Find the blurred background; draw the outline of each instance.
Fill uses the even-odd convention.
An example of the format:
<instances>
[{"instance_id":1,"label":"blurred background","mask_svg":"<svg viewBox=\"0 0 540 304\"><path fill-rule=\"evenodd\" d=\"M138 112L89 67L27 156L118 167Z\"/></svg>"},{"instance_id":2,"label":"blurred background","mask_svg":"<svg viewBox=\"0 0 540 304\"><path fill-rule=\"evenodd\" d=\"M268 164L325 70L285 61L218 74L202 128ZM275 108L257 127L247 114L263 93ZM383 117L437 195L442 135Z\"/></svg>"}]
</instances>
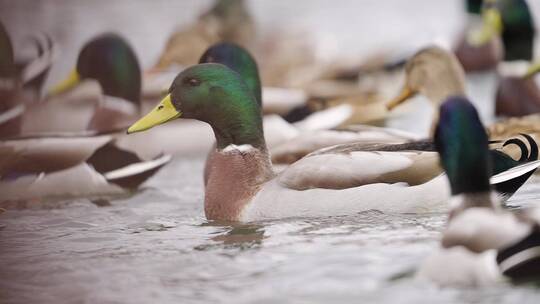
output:
<instances>
[{"instance_id":1,"label":"blurred background","mask_svg":"<svg viewBox=\"0 0 540 304\"><path fill-rule=\"evenodd\" d=\"M323 58L334 56L363 56L379 50L409 50L436 41L450 43L464 27L466 18L463 0L440 1L422 0L401 1L397 0L380 1L376 0L346 0L336 3L322 0L280 1L247 0L246 4L261 35L276 29L303 33L315 41L316 53ZM21 0L16 1L0 0L0 16L15 44L15 49L21 49L30 34L42 31L50 34L61 46L61 59L52 67L47 84L55 83L67 74L75 62L81 46L91 38L105 31L117 32L127 39L135 49L143 67L148 68L154 64L163 50L169 37L175 30L192 23L213 4L210 0L157 0L153 1L135 0L96 1L74 0L57 0L43 1ZM540 4L531 0L532 11L539 12Z\"/></svg>"}]
</instances>

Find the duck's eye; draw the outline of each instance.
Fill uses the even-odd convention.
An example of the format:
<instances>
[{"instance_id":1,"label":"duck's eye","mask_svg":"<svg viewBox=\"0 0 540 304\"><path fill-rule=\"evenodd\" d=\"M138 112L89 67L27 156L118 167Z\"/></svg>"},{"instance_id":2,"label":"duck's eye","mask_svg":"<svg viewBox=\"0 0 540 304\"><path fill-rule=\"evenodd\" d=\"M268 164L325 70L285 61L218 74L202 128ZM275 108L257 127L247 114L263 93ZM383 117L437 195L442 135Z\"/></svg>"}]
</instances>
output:
<instances>
[{"instance_id":1,"label":"duck's eye","mask_svg":"<svg viewBox=\"0 0 540 304\"><path fill-rule=\"evenodd\" d=\"M201 82L199 82L201 81L195 78L186 78L184 82L189 85L194 87L195 86L199 86Z\"/></svg>"},{"instance_id":2,"label":"duck's eye","mask_svg":"<svg viewBox=\"0 0 540 304\"><path fill-rule=\"evenodd\" d=\"M161 110L165 107L163 105L159 105L157 109L160 110Z\"/></svg>"}]
</instances>

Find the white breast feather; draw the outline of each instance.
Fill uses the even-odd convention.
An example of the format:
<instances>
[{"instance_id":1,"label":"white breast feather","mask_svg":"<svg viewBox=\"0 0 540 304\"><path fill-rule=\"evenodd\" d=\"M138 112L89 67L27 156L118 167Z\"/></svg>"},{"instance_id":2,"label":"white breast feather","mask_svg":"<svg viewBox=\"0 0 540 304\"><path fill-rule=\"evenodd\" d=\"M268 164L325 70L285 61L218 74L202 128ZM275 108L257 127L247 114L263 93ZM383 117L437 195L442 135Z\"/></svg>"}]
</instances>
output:
<instances>
[{"instance_id":1,"label":"white breast feather","mask_svg":"<svg viewBox=\"0 0 540 304\"><path fill-rule=\"evenodd\" d=\"M222 152L227 153L238 152L242 153L246 153L250 151L256 149L251 145L247 144L241 145L236 145L233 144L229 145L222 150Z\"/></svg>"}]
</instances>

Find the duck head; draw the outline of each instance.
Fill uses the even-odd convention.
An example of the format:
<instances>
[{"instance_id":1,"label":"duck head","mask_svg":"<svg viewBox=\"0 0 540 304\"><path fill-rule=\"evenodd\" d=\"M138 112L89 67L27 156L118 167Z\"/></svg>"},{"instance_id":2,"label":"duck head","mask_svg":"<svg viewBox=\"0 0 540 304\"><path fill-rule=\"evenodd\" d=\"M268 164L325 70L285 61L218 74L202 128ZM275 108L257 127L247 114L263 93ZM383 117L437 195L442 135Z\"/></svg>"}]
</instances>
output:
<instances>
[{"instance_id":1,"label":"duck head","mask_svg":"<svg viewBox=\"0 0 540 304\"><path fill-rule=\"evenodd\" d=\"M105 95L120 98L133 103L138 108L140 100L141 88L141 73L138 61L134 52L128 43L121 37L115 34L104 34L93 39L85 45L83 47L79 54L76 67L67 78L52 89L51 95L61 94L75 87L82 81L86 79L92 79L98 81Z\"/></svg>"},{"instance_id":2,"label":"duck head","mask_svg":"<svg viewBox=\"0 0 540 304\"><path fill-rule=\"evenodd\" d=\"M460 96L465 95L465 77L463 69L453 54L441 48L433 46L423 49L418 52L409 59L405 66L405 83L399 94L387 104L388 109L391 110L411 98L418 94L424 95L432 102L437 105L443 102L449 96Z\"/></svg>"},{"instance_id":3,"label":"duck head","mask_svg":"<svg viewBox=\"0 0 540 304\"><path fill-rule=\"evenodd\" d=\"M257 64L253 56L244 48L233 43L227 42L221 42L210 46L200 58L199 63L218 63L226 66L239 74L247 85L253 92L260 107L262 107L262 94L261 83Z\"/></svg>"},{"instance_id":4,"label":"duck head","mask_svg":"<svg viewBox=\"0 0 540 304\"><path fill-rule=\"evenodd\" d=\"M465 97L457 97L450 97L440 106L439 120L436 127L434 139L436 148L440 156L440 161L442 166L446 172L450 184L452 195L490 193L491 164L488 146L488 137L482 124L475 108Z\"/></svg>"},{"instance_id":5,"label":"duck head","mask_svg":"<svg viewBox=\"0 0 540 304\"><path fill-rule=\"evenodd\" d=\"M485 0L482 12L482 24L481 28L470 33L468 40L471 45L478 46L483 45L495 37L500 36L504 46L504 61L521 60L531 60L533 55L535 28L531 12L525 0Z\"/></svg>"},{"instance_id":6,"label":"duck head","mask_svg":"<svg viewBox=\"0 0 540 304\"><path fill-rule=\"evenodd\" d=\"M239 74L223 65L214 63L207 63L193 66L183 71L176 77L169 90L167 95L153 110L130 127L128 133L140 132L181 117L195 119L209 123L214 131L218 149L223 149L230 145L243 145L248 144L256 148L266 150L263 134L261 111L253 93L241 78Z\"/></svg>"}]
</instances>

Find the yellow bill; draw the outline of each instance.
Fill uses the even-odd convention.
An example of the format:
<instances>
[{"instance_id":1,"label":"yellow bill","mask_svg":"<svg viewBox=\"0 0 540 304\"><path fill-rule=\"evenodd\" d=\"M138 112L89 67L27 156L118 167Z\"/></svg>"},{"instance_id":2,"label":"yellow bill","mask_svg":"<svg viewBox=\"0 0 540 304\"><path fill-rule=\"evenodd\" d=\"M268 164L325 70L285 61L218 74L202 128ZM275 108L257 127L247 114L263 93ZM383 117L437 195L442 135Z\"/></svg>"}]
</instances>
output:
<instances>
[{"instance_id":1,"label":"yellow bill","mask_svg":"<svg viewBox=\"0 0 540 304\"><path fill-rule=\"evenodd\" d=\"M401 91L399 95L393 99L387 104L387 108L388 110L392 110L399 105L417 94L417 92L410 89L406 86L401 90Z\"/></svg>"},{"instance_id":2,"label":"yellow bill","mask_svg":"<svg viewBox=\"0 0 540 304\"><path fill-rule=\"evenodd\" d=\"M146 115L140 119L129 128L127 132L128 134L147 130L155 126L165 123L169 121L177 118L181 116L181 112L177 111L172 103L170 94L168 94L153 110Z\"/></svg>"},{"instance_id":3,"label":"yellow bill","mask_svg":"<svg viewBox=\"0 0 540 304\"><path fill-rule=\"evenodd\" d=\"M467 38L469 43L474 46L481 46L488 42L495 36L501 33L503 29L502 17L498 9L494 8L488 8L483 11L482 16L483 21L482 23L482 27L474 31L470 32Z\"/></svg>"},{"instance_id":4,"label":"yellow bill","mask_svg":"<svg viewBox=\"0 0 540 304\"><path fill-rule=\"evenodd\" d=\"M525 75L524 74L524 78L529 78L535 76L539 71L540 73L540 62L535 62L537 63L532 64L528 69Z\"/></svg>"},{"instance_id":5,"label":"yellow bill","mask_svg":"<svg viewBox=\"0 0 540 304\"><path fill-rule=\"evenodd\" d=\"M80 83L81 79L80 75L79 74L76 70L73 70L66 79L61 82L52 88L48 95L52 96L54 95L61 94L65 92L70 90Z\"/></svg>"}]
</instances>

